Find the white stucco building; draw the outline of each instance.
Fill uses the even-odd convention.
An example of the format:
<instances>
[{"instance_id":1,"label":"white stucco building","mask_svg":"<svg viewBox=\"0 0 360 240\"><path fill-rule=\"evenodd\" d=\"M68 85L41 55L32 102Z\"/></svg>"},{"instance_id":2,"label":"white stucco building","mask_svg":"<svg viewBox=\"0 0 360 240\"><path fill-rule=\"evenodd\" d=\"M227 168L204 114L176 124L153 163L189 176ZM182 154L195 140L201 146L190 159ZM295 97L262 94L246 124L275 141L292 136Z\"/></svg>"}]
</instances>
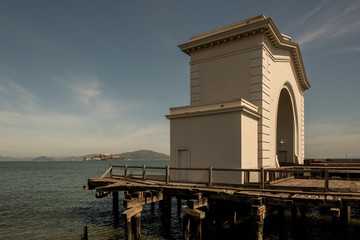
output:
<instances>
[{"instance_id":1,"label":"white stucco building","mask_svg":"<svg viewBox=\"0 0 360 240\"><path fill-rule=\"evenodd\" d=\"M304 155L304 91L310 88L305 71L299 45L288 36L281 34L273 20L264 16L259 16L191 37L189 42L179 45L180 49L190 56L190 76L191 94L190 105L170 109L170 114L166 116L170 121L171 167L193 167L244 168L277 167L279 162L296 163L303 163ZM183 172L171 178L179 180L201 181L206 179L206 174ZM231 174L224 172L217 175L215 181L228 181Z\"/></svg>"}]
</instances>

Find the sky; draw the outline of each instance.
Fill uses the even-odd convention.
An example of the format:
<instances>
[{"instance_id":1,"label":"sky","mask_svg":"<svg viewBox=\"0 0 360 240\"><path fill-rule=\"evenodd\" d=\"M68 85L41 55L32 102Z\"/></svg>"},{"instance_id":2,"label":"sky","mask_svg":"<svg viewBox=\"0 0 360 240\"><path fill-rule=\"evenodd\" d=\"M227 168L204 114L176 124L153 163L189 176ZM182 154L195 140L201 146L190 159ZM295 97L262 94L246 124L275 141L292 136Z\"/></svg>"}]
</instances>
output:
<instances>
[{"instance_id":1,"label":"sky","mask_svg":"<svg viewBox=\"0 0 360 240\"><path fill-rule=\"evenodd\" d=\"M176 46L186 42L191 36L263 14L274 19L281 32L292 37L293 41L299 42L308 79L312 86L305 94L305 157L346 157L351 158L360 157L360 109L359 98L360 81L359 77L360 59L360 0L295 1L287 0L218 1L208 0L145 0L141 1L109 0L105 1L83 0L45 0L1 0L0 8L0 156L24 157L45 155L50 156L71 156L95 153L118 153L143 149L149 149L165 153L170 153L170 141L169 121L163 116L169 113L169 107L189 105L190 97L189 57Z\"/></svg>"}]
</instances>

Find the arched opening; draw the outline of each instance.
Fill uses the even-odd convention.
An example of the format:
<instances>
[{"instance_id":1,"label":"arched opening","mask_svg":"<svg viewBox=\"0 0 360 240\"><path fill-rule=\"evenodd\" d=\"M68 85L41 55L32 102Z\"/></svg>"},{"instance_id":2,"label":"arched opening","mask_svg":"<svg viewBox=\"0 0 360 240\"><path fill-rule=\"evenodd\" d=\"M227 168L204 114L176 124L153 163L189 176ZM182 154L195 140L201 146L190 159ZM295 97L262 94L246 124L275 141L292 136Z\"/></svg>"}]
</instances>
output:
<instances>
[{"instance_id":1,"label":"arched opening","mask_svg":"<svg viewBox=\"0 0 360 240\"><path fill-rule=\"evenodd\" d=\"M294 115L293 111L292 102L288 91L285 87L280 94L278 107L277 120L277 154L280 165L288 163L295 163L294 152Z\"/></svg>"}]
</instances>

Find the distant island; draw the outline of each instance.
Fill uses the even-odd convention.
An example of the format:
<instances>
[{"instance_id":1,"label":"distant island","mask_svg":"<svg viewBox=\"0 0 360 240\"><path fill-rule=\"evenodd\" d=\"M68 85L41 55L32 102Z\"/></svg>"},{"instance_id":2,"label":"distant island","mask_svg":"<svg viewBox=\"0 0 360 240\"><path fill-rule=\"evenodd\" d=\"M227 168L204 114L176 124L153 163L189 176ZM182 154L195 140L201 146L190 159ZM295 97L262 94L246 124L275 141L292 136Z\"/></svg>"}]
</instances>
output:
<instances>
[{"instance_id":1,"label":"distant island","mask_svg":"<svg viewBox=\"0 0 360 240\"><path fill-rule=\"evenodd\" d=\"M42 162L65 161L81 161L85 160L90 161L95 161L126 160L170 160L170 156L166 154L161 153L149 150L138 150L138 151L119 153L121 154L108 154L104 153L100 154L94 154L96 153L86 155L78 156L67 156L53 157L43 156L37 157L33 156L29 157L18 157L4 156L0 156L0 161L29 161Z\"/></svg>"},{"instance_id":2,"label":"distant island","mask_svg":"<svg viewBox=\"0 0 360 240\"><path fill-rule=\"evenodd\" d=\"M165 154L156 152L149 150L137 150L139 151L120 153L122 154L96 154L92 156L88 156L84 157L85 162L86 161L100 161L121 160L170 160L170 156Z\"/></svg>"}]
</instances>

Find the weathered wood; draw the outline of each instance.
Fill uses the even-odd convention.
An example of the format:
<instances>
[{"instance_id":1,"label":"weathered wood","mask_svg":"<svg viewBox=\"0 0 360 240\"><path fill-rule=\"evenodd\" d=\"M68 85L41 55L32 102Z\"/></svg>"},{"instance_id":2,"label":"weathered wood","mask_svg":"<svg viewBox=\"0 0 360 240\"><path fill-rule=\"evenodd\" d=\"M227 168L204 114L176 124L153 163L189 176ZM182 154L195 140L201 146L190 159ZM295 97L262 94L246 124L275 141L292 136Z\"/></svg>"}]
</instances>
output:
<instances>
[{"instance_id":1,"label":"weathered wood","mask_svg":"<svg viewBox=\"0 0 360 240\"><path fill-rule=\"evenodd\" d=\"M81 240L88 240L88 230L87 226L84 226L82 235L81 236Z\"/></svg>"},{"instance_id":2,"label":"weathered wood","mask_svg":"<svg viewBox=\"0 0 360 240\"><path fill-rule=\"evenodd\" d=\"M118 216L119 214L119 196L118 192L114 192L112 193L113 201L113 214L114 216Z\"/></svg>"},{"instance_id":3,"label":"weathered wood","mask_svg":"<svg viewBox=\"0 0 360 240\"><path fill-rule=\"evenodd\" d=\"M146 179L146 166L144 165L143 164L142 171L143 176L142 180L145 181Z\"/></svg>"},{"instance_id":4,"label":"weathered wood","mask_svg":"<svg viewBox=\"0 0 360 240\"><path fill-rule=\"evenodd\" d=\"M183 211L184 215L188 215L200 220L205 218L205 212L197 209L192 209L187 206L183 206L182 209L182 213Z\"/></svg>"},{"instance_id":5,"label":"weathered wood","mask_svg":"<svg viewBox=\"0 0 360 240\"><path fill-rule=\"evenodd\" d=\"M183 218L183 236L184 240L189 240L190 238L190 217L188 215L184 215Z\"/></svg>"},{"instance_id":6,"label":"weathered wood","mask_svg":"<svg viewBox=\"0 0 360 240\"><path fill-rule=\"evenodd\" d=\"M303 219L306 217L306 207L304 206L299 206L299 209L302 220Z\"/></svg>"},{"instance_id":7,"label":"weathered wood","mask_svg":"<svg viewBox=\"0 0 360 240\"><path fill-rule=\"evenodd\" d=\"M265 188L265 182L264 169L262 168L260 168L260 188L263 189Z\"/></svg>"},{"instance_id":8,"label":"weathered wood","mask_svg":"<svg viewBox=\"0 0 360 240\"><path fill-rule=\"evenodd\" d=\"M212 166L210 166L209 169L209 177L208 186L211 187L213 183L213 175Z\"/></svg>"},{"instance_id":9,"label":"weathered wood","mask_svg":"<svg viewBox=\"0 0 360 240\"><path fill-rule=\"evenodd\" d=\"M142 209L143 209L142 206L137 206L133 207L123 212L122 215L125 219L130 219L135 215L139 213L141 213Z\"/></svg>"},{"instance_id":10,"label":"weathered wood","mask_svg":"<svg viewBox=\"0 0 360 240\"><path fill-rule=\"evenodd\" d=\"M105 191L103 192L96 192L95 195L96 198L103 198L107 196L107 195L111 193L106 191Z\"/></svg>"},{"instance_id":11,"label":"weathered wood","mask_svg":"<svg viewBox=\"0 0 360 240\"><path fill-rule=\"evenodd\" d=\"M245 185L246 183L250 183L250 171L244 171L244 181Z\"/></svg>"},{"instance_id":12,"label":"weathered wood","mask_svg":"<svg viewBox=\"0 0 360 240\"><path fill-rule=\"evenodd\" d=\"M181 207L182 201L180 197L177 197L177 214L180 215L181 214L181 210L182 206Z\"/></svg>"},{"instance_id":13,"label":"weathered wood","mask_svg":"<svg viewBox=\"0 0 360 240\"><path fill-rule=\"evenodd\" d=\"M292 207L294 205L294 201L292 200L276 198L277 197L267 198L269 197L264 197L263 199L263 203L267 205L275 206L288 207Z\"/></svg>"},{"instance_id":14,"label":"weathered wood","mask_svg":"<svg viewBox=\"0 0 360 240\"><path fill-rule=\"evenodd\" d=\"M292 220L296 220L300 214L299 207L297 206L293 206L291 209L291 214Z\"/></svg>"},{"instance_id":15,"label":"weathered wood","mask_svg":"<svg viewBox=\"0 0 360 240\"><path fill-rule=\"evenodd\" d=\"M134 217L135 223L135 239L137 240L141 239L141 213L137 213Z\"/></svg>"},{"instance_id":16,"label":"weathered wood","mask_svg":"<svg viewBox=\"0 0 360 240\"><path fill-rule=\"evenodd\" d=\"M155 203L153 202L151 202L151 210L154 211L155 209Z\"/></svg>"},{"instance_id":17,"label":"weathered wood","mask_svg":"<svg viewBox=\"0 0 360 240\"><path fill-rule=\"evenodd\" d=\"M170 181L170 169L168 165L166 167L166 174L165 181L167 185Z\"/></svg>"},{"instance_id":18,"label":"weathered wood","mask_svg":"<svg viewBox=\"0 0 360 240\"><path fill-rule=\"evenodd\" d=\"M110 171L111 173L110 174L110 178L112 174L112 165L110 165L110 168L99 178L103 179Z\"/></svg>"},{"instance_id":19,"label":"weathered wood","mask_svg":"<svg viewBox=\"0 0 360 240\"><path fill-rule=\"evenodd\" d=\"M344 203L342 207L340 209L341 218L344 223L348 223L351 219L351 208L349 204L345 203Z\"/></svg>"},{"instance_id":20,"label":"weathered wood","mask_svg":"<svg viewBox=\"0 0 360 240\"><path fill-rule=\"evenodd\" d=\"M128 166L126 165L124 165L124 178L126 181L128 174Z\"/></svg>"},{"instance_id":21,"label":"weathered wood","mask_svg":"<svg viewBox=\"0 0 360 240\"><path fill-rule=\"evenodd\" d=\"M196 224L196 231L194 235L195 235L194 238L194 239L201 240L202 240L202 223L201 219L195 219L194 223Z\"/></svg>"},{"instance_id":22,"label":"weathered wood","mask_svg":"<svg viewBox=\"0 0 360 240\"><path fill-rule=\"evenodd\" d=\"M146 193L144 196L144 194L140 194L140 192L136 192L137 195L125 195L125 199L123 201L123 207L126 208L132 208L132 207L146 204L163 200L163 193L161 192L153 192L150 194Z\"/></svg>"},{"instance_id":23,"label":"weathered wood","mask_svg":"<svg viewBox=\"0 0 360 240\"><path fill-rule=\"evenodd\" d=\"M162 181L147 179L143 181L140 175L136 179L128 177L125 181L123 176L117 177L113 174L113 178L106 177L102 178L94 178L88 180L88 189L96 189L96 197L103 197L112 192L120 191L139 192L143 192L142 195L138 194L136 198L131 194L125 194L124 206L129 207L145 204L160 200L161 198L156 199L156 194L151 194L156 192L160 193L165 192L174 196L178 196L183 199L192 199L196 198L201 199L204 195L209 199L245 203L249 203L253 205L258 205L265 204L273 206L281 206L285 207L292 206L316 206L330 208L339 208L344 211L342 203L347 203L354 207L360 207L360 181L350 181L332 178L328 183L328 192L324 192L325 186L325 179L302 179L292 178L285 181L272 184L266 183L266 188L262 189L257 185L222 185L214 184L211 188L205 183L200 184L192 183L173 182L165 184L162 177ZM193 204L195 208L205 204L200 201ZM317 168L317 173L326 172L321 168ZM272 172L269 171L269 181ZM333 174L333 168L330 173ZM345 171L347 169L340 169Z\"/></svg>"},{"instance_id":24,"label":"weathered wood","mask_svg":"<svg viewBox=\"0 0 360 240\"><path fill-rule=\"evenodd\" d=\"M192 209L194 209L206 206L208 205L208 198L201 198L199 199L192 199L188 200L188 206Z\"/></svg>"},{"instance_id":25,"label":"weathered wood","mask_svg":"<svg viewBox=\"0 0 360 240\"><path fill-rule=\"evenodd\" d=\"M340 213L340 209L338 208L331 208L330 211L332 215L333 218L340 218L341 214Z\"/></svg>"},{"instance_id":26,"label":"weathered wood","mask_svg":"<svg viewBox=\"0 0 360 240\"><path fill-rule=\"evenodd\" d=\"M264 221L266 214L266 206L264 205L253 205L252 207L252 211L254 219L254 223L253 221L254 227L254 234L255 234L254 238L257 240L261 240L263 239L263 235Z\"/></svg>"},{"instance_id":27,"label":"weathered wood","mask_svg":"<svg viewBox=\"0 0 360 240\"><path fill-rule=\"evenodd\" d=\"M328 169L323 170L325 171L324 174L325 180L325 184L324 188L325 192L329 191L329 173Z\"/></svg>"},{"instance_id":28,"label":"weathered wood","mask_svg":"<svg viewBox=\"0 0 360 240\"><path fill-rule=\"evenodd\" d=\"M290 177L279 179L270 181L269 184L273 184L272 185L276 184L290 180L294 179L294 176L290 176Z\"/></svg>"},{"instance_id":29,"label":"weathered wood","mask_svg":"<svg viewBox=\"0 0 360 240\"><path fill-rule=\"evenodd\" d=\"M255 216L263 216L261 217L265 218L266 210L266 206L264 205L253 205L251 206L252 210L252 214Z\"/></svg>"},{"instance_id":30,"label":"weathered wood","mask_svg":"<svg viewBox=\"0 0 360 240\"><path fill-rule=\"evenodd\" d=\"M131 216L130 218L126 218L125 225L125 239L128 240L132 240L132 221Z\"/></svg>"}]
</instances>

